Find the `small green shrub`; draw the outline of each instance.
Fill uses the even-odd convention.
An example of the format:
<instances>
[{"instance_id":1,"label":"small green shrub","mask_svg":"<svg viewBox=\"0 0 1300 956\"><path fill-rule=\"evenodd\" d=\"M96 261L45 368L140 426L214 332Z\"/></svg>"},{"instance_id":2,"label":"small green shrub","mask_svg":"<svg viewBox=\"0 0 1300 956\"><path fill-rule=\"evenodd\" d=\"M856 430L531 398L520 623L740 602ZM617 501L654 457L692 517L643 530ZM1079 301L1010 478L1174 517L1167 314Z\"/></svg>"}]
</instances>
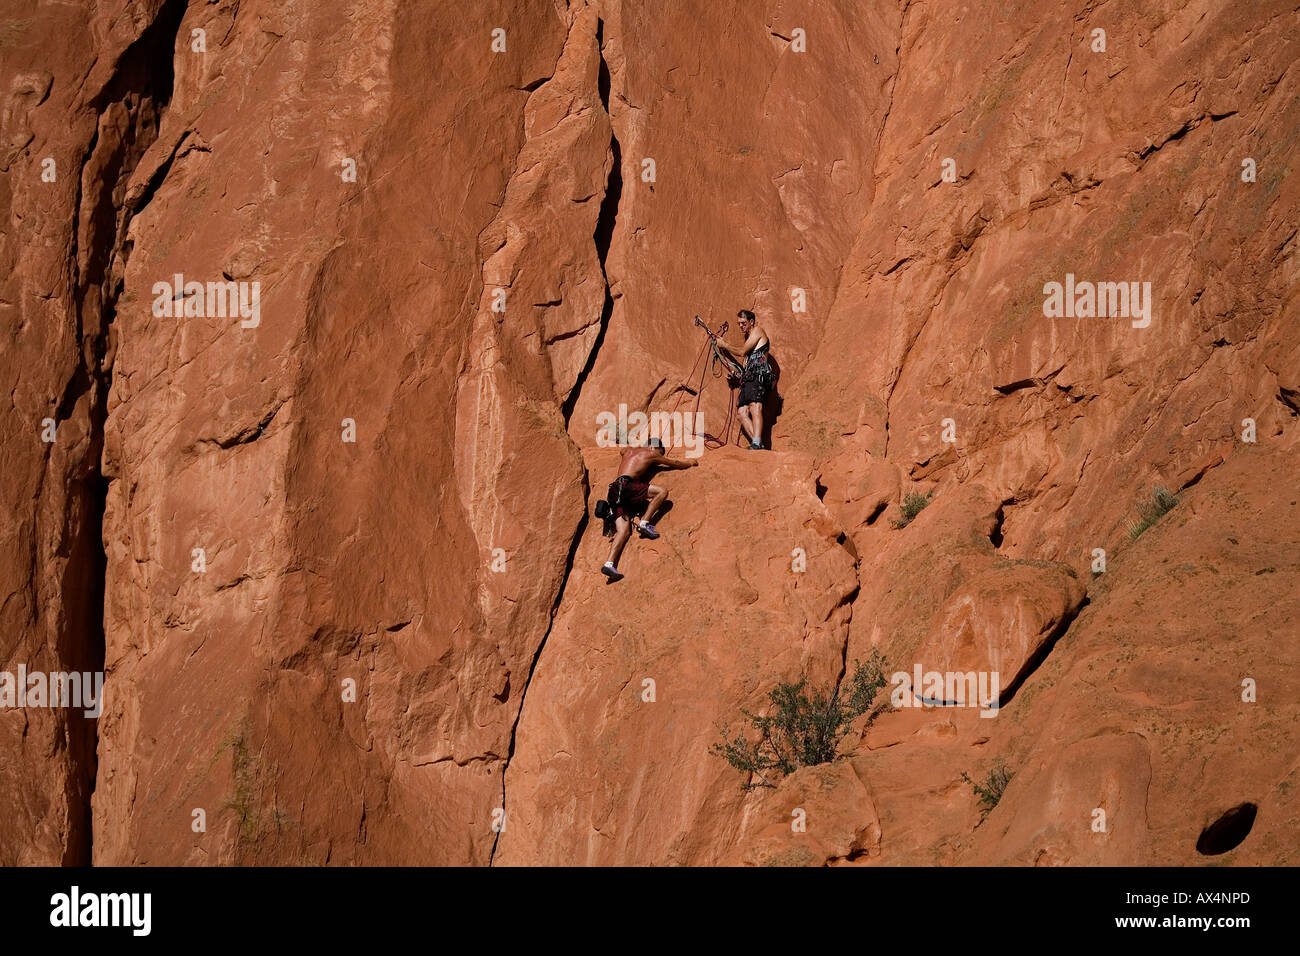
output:
<instances>
[{"instance_id":1,"label":"small green shrub","mask_svg":"<svg viewBox=\"0 0 1300 956\"><path fill-rule=\"evenodd\" d=\"M900 517L893 521L893 527L900 529L905 527L930 503L933 492L923 494L914 492L907 495L903 503L900 507Z\"/></svg>"},{"instance_id":2,"label":"small green shrub","mask_svg":"<svg viewBox=\"0 0 1300 956\"><path fill-rule=\"evenodd\" d=\"M962 779L970 785L979 799L981 808L981 817L986 816L999 802L1014 774L1000 763L988 773L983 786L975 783L965 771L961 775Z\"/></svg>"},{"instance_id":3,"label":"small green shrub","mask_svg":"<svg viewBox=\"0 0 1300 956\"><path fill-rule=\"evenodd\" d=\"M292 822L290 817L275 805L268 809L264 804L266 772L260 757L249 745L249 723L246 717L218 748L216 756L226 751L230 752L233 791L222 806L223 810L233 811L238 824L237 843L252 842L270 826L278 833L284 832Z\"/></svg>"},{"instance_id":4,"label":"small green shrub","mask_svg":"<svg viewBox=\"0 0 1300 956\"><path fill-rule=\"evenodd\" d=\"M1128 531L1130 539L1135 540L1146 530L1152 526L1162 517L1174 508L1178 502L1177 496L1164 487L1156 487L1149 501L1141 502L1137 507L1139 519L1128 524Z\"/></svg>"},{"instance_id":5,"label":"small green shrub","mask_svg":"<svg viewBox=\"0 0 1300 956\"><path fill-rule=\"evenodd\" d=\"M710 753L726 760L738 770L757 777L759 782L742 784L744 790L776 786L768 774L787 775L802 767L832 762L838 755L838 748L852 721L870 709L877 691L887 683L883 661L878 651L874 651L865 665L855 661L852 677L830 692L809 690L806 678L796 683L781 683L769 693L771 714L763 716L741 711L758 736L754 741L741 732L730 738L724 730L721 742L711 745Z\"/></svg>"},{"instance_id":6,"label":"small green shrub","mask_svg":"<svg viewBox=\"0 0 1300 956\"><path fill-rule=\"evenodd\" d=\"M255 803L257 760L248 745L246 722L223 742L221 749L229 748L231 752L234 792L221 808L235 811L239 827L240 839L251 839L257 832L259 815Z\"/></svg>"}]
</instances>

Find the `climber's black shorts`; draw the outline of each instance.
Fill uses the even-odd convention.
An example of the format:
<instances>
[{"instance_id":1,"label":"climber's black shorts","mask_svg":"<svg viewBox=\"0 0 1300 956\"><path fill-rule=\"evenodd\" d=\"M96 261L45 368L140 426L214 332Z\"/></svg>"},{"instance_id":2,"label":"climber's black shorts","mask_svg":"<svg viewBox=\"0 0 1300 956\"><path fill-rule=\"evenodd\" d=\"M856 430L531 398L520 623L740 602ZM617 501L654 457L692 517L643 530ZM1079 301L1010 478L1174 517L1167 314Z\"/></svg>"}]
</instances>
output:
<instances>
[{"instance_id":1,"label":"climber's black shorts","mask_svg":"<svg viewBox=\"0 0 1300 956\"><path fill-rule=\"evenodd\" d=\"M744 407L753 403L763 403L766 397L767 389L762 382L755 378L742 378L742 382L738 400L739 407Z\"/></svg>"}]
</instances>

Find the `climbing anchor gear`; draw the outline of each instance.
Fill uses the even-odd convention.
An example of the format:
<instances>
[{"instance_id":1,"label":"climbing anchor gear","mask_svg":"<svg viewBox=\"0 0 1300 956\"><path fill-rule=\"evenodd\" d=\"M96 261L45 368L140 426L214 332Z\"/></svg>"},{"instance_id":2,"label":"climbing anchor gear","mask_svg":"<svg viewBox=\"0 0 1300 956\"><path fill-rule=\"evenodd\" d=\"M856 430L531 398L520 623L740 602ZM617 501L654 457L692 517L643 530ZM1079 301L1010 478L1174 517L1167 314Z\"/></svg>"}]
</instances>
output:
<instances>
[{"instance_id":1,"label":"climbing anchor gear","mask_svg":"<svg viewBox=\"0 0 1300 956\"><path fill-rule=\"evenodd\" d=\"M704 330L707 337L688 375L680 387L677 401L674 405L672 414L676 413L685 394L691 393L695 394L694 420L698 420L699 410L705 383L709 372L716 378L722 378L725 372L731 392L728 411L721 439L707 432L701 433L705 446L712 449L729 444L736 411L736 397L743 371L741 366L718 348L718 339L728 331L728 323L724 322L715 333L697 314L694 318L694 324ZM692 387L698 369L699 375L699 385ZM740 438L738 429L737 444Z\"/></svg>"},{"instance_id":2,"label":"climbing anchor gear","mask_svg":"<svg viewBox=\"0 0 1300 956\"><path fill-rule=\"evenodd\" d=\"M713 353L715 370L714 377L721 377L716 369L719 365L726 369L729 378L738 378L743 372L743 368L733 359L718 347L718 339L728 331L728 323L724 322L717 333L713 333L699 316L695 316L695 324L705 330Z\"/></svg>"}]
</instances>

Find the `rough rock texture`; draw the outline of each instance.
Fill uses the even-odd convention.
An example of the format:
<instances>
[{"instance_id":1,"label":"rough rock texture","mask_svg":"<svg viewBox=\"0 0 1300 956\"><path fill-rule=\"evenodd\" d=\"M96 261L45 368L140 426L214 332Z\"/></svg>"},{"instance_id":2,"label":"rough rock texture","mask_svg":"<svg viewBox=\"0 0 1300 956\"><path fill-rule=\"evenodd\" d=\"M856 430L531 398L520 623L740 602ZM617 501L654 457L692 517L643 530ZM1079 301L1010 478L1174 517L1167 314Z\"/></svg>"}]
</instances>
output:
<instances>
[{"instance_id":1,"label":"rough rock texture","mask_svg":"<svg viewBox=\"0 0 1300 956\"><path fill-rule=\"evenodd\" d=\"M738 703L758 708L772 681L807 674L822 685L840 677L851 601L858 587L851 554L836 542L836 530L815 494L809 461L802 456L773 451L757 469L749 453L733 448L711 453L706 466L667 477L677 503L659 523L663 538L631 544L620 565L629 578L609 587L599 571L609 545L598 533L585 534L526 698L505 783L506 828L498 842L493 862L614 864L633 860L693 864L717 863L731 849L743 803L736 771L706 753L720 726L734 720ZM587 456L595 473L609 474L618 465L615 450L597 450ZM750 535L747 502L762 502L764 534ZM794 573L796 547L818 574ZM661 748L673 759L644 759Z\"/></svg>"},{"instance_id":2,"label":"rough rock texture","mask_svg":"<svg viewBox=\"0 0 1300 956\"><path fill-rule=\"evenodd\" d=\"M0 863L531 864L1295 863L1297 855L1300 378L1297 141L1300 136L1300 4L1154 0L1133 7L1068 0L663 2L620 0L371 0L341 7L314 0L89 0L68 4L0 3L0 395L0 671L105 670L105 713L0 707ZM600 413L696 407L685 380L703 340L690 318L733 322L738 307L758 310L782 369L771 453L709 448L699 469L662 477L674 500L657 542L633 541L617 586L597 573L607 544L586 514L615 472L617 454L597 443ZM992 720L971 709L879 706L854 724L839 759L754 791L707 747L785 679L832 686L876 650L893 670L999 671L1002 708ZM1151 282L1152 319L1044 317L1044 283L1082 280ZM259 317L158 313L155 283L259 282ZM1204 829L1244 802L1258 809L1245 842L1213 858L1195 849ZM1158 484L1180 495L1175 508L1135 539L1128 525ZM702 430L723 435L730 394L705 372ZM1001 764L1015 776L985 817L970 786ZM931 503L903 528L899 505L920 491Z\"/></svg>"}]
</instances>

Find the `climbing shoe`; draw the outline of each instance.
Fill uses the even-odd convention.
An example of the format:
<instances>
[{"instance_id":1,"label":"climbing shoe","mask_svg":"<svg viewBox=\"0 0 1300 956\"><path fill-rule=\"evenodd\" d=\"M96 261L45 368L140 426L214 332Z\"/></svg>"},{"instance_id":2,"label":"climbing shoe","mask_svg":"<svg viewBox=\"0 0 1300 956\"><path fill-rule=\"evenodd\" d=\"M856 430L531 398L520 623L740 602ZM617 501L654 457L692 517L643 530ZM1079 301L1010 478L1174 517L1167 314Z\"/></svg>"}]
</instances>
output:
<instances>
[{"instance_id":1,"label":"climbing shoe","mask_svg":"<svg viewBox=\"0 0 1300 956\"><path fill-rule=\"evenodd\" d=\"M607 562L601 567L601 572L612 582L620 580L624 577L611 562Z\"/></svg>"},{"instance_id":2,"label":"climbing shoe","mask_svg":"<svg viewBox=\"0 0 1300 956\"><path fill-rule=\"evenodd\" d=\"M653 539L659 538L659 534L653 525L643 521L639 523L637 530L639 534L644 538Z\"/></svg>"},{"instance_id":3,"label":"climbing shoe","mask_svg":"<svg viewBox=\"0 0 1300 956\"><path fill-rule=\"evenodd\" d=\"M764 450L764 447L761 441L752 441L749 447L749 450Z\"/></svg>"}]
</instances>

